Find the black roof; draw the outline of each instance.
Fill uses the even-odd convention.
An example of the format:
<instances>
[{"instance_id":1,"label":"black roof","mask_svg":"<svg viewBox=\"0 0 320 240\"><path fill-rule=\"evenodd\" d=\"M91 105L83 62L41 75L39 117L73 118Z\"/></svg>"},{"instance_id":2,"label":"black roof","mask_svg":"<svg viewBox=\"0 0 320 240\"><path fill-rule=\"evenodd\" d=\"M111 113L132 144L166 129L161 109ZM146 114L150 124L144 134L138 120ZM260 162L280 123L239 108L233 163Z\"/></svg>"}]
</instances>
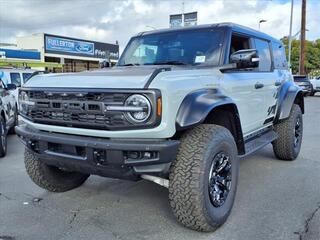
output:
<instances>
[{"instance_id":1,"label":"black roof","mask_svg":"<svg viewBox=\"0 0 320 240\"><path fill-rule=\"evenodd\" d=\"M135 36L138 36L152 34L164 33L169 32L181 31L197 29L219 28L229 28L233 30L234 31L246 34L251 35L268 40L281 43L280 40L273 37L269 35L251 28L237 24L229 22L224 22L226 23L206 24L193 26L176 28L170 28L155 30L140 33Z\"/></svg>"}]
</instances>

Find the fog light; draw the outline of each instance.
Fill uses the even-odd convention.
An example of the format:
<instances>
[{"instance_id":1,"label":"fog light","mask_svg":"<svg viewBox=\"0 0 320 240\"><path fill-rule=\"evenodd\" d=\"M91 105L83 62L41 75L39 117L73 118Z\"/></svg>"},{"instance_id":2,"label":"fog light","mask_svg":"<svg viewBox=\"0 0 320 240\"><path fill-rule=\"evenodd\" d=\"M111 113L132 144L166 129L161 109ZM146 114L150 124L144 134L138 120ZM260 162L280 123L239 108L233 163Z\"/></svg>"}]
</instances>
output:
<instances>
[{"instance_id":1,"label":"fog light","mask_svg":"<svg viewBox=\"0 0 320 240\"><path fill-rule=\"evenodd\" d=\"M141 155L140 152L136 151L129 151L127 156L129 157L127 158L136 159L140 158Z\"/></svg>"}]
</instances>

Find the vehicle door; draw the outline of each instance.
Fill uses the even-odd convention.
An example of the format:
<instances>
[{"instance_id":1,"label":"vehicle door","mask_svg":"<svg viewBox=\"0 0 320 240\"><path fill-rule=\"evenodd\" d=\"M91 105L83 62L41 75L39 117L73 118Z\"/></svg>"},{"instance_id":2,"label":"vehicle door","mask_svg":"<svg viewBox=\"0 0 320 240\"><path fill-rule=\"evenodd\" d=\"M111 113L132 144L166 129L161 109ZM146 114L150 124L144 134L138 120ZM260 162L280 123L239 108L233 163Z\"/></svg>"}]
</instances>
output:
<instances>
[{"instance_id":1,"label":"vehicle door","mask_svg":"<svg viewBox=\"0 0 320 240\"><path fill-rule=\"evenodd\" d=\"M6 118L7 121L11 119L14 115L14 107L12 99L13 97L10 93L6 88L6 86L2 80L0 80L0 102L2 105L5 112Z\"/></svg>"},{"instance_id":2,"label":"vehicle door","mask_svg":"<svg viewBox=\"0 0 320 240\"><path fill-rule=\"evenodd\" d=\"M11 92L14 96L17 102L18 100L18 92L19 92L18 88L21 87L22 81L22 77L20 72L10 72L10 82L11 84L15 84L17 88L17 89L11 91Z\"/></svg>"},{"instance_id":3,"label":"vehicle door","mask_svg":"<svg viewBox=\"0 0 320 240\"><path fill-rule=\"evenodd\" d=\"M267 108L265 100L265 96L264 89L260 86L262 80L257 71L253 69L235 69L230 71L225 72L221 81L221 86L226 95L232 98L236 104L239 112L242 129L244 136L262 127L264 122ZM241 33L233 33L231 38L228 56L237 51L241 50L254 48L254 40L249 36L244 35Z\"/></svg>"},{"instance_id":4,"label":"vehicle door","mask_svg":"<svg viewBox=\"0 0 320 240\"><path fill-rule=\"evenodd\" d=\"M275 115L276 106L277 90L281 83L284 79L284 75L276 70L275 71L274 65L272 59L272 42L263 39L254 38L255 49L257 49L259 58L259 65L256 70L258 74L257 83L261 84L261 88L258 93L261 93L261 97L264 97L265 101L263 108L261 108L261 120L260 124L264 125L271 124Z\"/></svg>"},{"instance_id":5,"label":"vehicle door","mask_svg":"<svg viewBox=\"0 0 320 240\"><path fill-rule=\"evenodd\" d=\"M318 91L320 91L320 77L317 77L315 81L316 89Z\"/></svg>"}]
</instances>

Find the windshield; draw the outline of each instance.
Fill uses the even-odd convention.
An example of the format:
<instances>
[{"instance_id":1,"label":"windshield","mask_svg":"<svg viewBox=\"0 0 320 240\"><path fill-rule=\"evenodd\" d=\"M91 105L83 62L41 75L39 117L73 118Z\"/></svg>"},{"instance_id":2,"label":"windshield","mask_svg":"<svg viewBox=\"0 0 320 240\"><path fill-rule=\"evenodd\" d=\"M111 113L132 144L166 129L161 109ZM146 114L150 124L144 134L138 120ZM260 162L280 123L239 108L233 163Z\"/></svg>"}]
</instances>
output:
<instances>
[{"instance_id":1,"label":"windshield","mask_svg":"<svg viewBox=\"0 0 320 240\"><path fill-rule=\"evenodd\" d=\"M196 65L203 64L218 65L219 62L222 44L222 37L223 35L221 30L211 29L198 29L196 30L191 30L177 31L139 36L132 38L121 57L118 63L118 66L138 65L159 65L163 64L180 65Z\"/></svg>"},{"instance_id":2,"label":"windshield","mask_svg":"<svg viewBox=\"0 0 320 240\"><path fill-rule=\"evenodd\" d=\"M27 82L30 77L32 74L33 73L29 72L27 73L22 73L24 82Z\"/></svg>"},{"instance_id":3,"label":"windshield","mask_svg":"<svg viewBox=\"0 0 320 240\"><path fill-rule=\"evenodd\" d=\"M297 82L308 82L308 78L305 76L294 76L294 81Z\"/></svg>"}]
</instances>

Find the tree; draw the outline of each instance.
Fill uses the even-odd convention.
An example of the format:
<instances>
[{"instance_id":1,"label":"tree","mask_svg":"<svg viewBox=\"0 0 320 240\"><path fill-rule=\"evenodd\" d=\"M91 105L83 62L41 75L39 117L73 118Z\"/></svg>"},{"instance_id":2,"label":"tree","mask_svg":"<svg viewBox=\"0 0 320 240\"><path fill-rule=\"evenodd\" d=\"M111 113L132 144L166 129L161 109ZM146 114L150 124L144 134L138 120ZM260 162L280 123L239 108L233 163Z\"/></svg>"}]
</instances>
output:
<instances>
[{"instance_id":1,"label":"tree","mask_svg":"<svg viewBox=\"0 0 320 240\"><path fill-rule=\"evenodd\" d=\"M319 73L320 67L320 39L318 39L314 41L310 41L306 40L306 53L305 64L306 72L307 74L315 72L317 69ZM300 40L294 40L296 39L292 40L291 59L292 73L297 74L299 70L299 62L300 44ZM289 38L285 37L281 39L281 40L285 46L287 58L288 58L288 39Z\"/></svg>"}]
</instances>

